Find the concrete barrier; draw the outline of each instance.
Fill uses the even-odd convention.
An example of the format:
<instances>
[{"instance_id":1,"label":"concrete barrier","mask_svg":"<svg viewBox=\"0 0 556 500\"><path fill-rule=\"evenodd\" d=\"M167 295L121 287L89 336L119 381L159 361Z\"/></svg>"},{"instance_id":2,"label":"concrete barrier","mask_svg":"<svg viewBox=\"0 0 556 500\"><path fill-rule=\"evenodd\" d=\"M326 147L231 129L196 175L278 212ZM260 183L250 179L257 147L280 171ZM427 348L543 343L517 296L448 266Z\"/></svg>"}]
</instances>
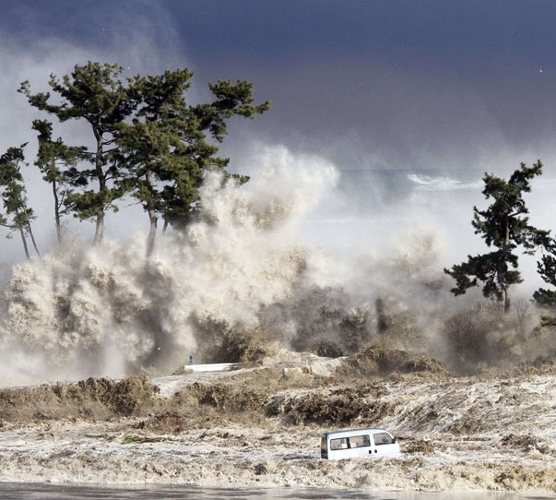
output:
<instances>
[{"instance_id":1,"label":"concrete barrier","mask_svg":"<svg viewBox=\"0 0 556 500\"><path fill-rule=\"evenodd\" d=\"M241 365L238 363L217 363L213 364L190 364L184 365L184 370L190 370L196 372L206 372L219 371L223 371L239 367Z\"/></svg>"}]
</instances>

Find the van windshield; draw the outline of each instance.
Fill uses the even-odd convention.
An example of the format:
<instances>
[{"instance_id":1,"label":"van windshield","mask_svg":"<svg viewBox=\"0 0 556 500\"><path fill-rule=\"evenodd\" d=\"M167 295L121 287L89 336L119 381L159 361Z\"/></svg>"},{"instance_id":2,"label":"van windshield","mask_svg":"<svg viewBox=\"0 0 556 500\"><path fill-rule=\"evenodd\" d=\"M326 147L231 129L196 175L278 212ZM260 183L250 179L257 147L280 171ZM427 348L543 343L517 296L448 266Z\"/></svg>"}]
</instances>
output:
<instances>
[{"instance_id":1,"label":"van windshield","mask_svg":"<svg viewBox=\"0 0 556 500\"><path fill-rule=\"evenodd\" d=\"M393 444L394 440L388 433L382 432L384 433L377 433L373 434L373 437L375 445L380 445Z\"/></svg>"}]
</instances>

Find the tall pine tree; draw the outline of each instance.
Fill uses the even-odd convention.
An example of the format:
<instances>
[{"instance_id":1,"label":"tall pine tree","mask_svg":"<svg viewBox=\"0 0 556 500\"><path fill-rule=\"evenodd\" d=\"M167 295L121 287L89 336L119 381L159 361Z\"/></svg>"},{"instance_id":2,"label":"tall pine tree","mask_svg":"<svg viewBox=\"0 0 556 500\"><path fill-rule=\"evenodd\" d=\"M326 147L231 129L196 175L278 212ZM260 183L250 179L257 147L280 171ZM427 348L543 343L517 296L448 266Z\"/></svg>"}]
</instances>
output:
<instances>
[{"instance_id":1,"label":"tall pine tree","mask_svg":"<svg viewBox=\"0 0 556 500\"><path fill-rule=\"evenodd\" d=\"M67 206L81 219L94 219L96 223L94 242L101 242L104 231L105 215L108 209L117 210L115 200L121 197L121 192L113 183L118 174L114 159L114 145L116 129L122 122L130 117L137 105L136 101L129 96L127 83L122 82L121 77L124 68L115 64L103 64L96 62L89 62L85 65L76 65L71 75L65 75L61 81L53 74L48 82L59 104L53 104L50 93L32 94L28 80L22 83L19 91L25 95L32 106L54 115L62 122L75 119L87 122L91 131L93 146L87 153L90 167L81 171L81 177L88 185L95 183L95 189L86 189L82 192L73 192L66 200Z\"/></svg>"},{"instance_id":2,"label":"tall pine tree","mask_svg":"<svg viewBox=\"0 0 556 500\"><path fill-rule=\"evenodd\" d=\"M61 138L52 140L52 124L45 120L33 120L33 127L38 133L38 152L35 164L43 174L43 179L50 184L53 197L55 226L58 242L62 241L62 225L61 220L62 216L67 210L65 205L67 199L73 192L73 186L87 186L87 181L82 174L76 167L77 163L87 155L84 147L71 147L64 144Z\"/></svg>"},{"instance_id":3,"label":"tall pine tree","mask_svg":"<svg viewBox=\"0 0 556 500\"><path fill-rule=\"evenodd\" d=\"M0 225L7 227L10 231L8 235L9 238L14 231L20 234L26 257L30 259L30 253L27 238L30 238L36 253L39 255L39 251L32 230L31 222L35 217L33 210L28 206L25 186L23 176L21 172L21 166L24 161L24 155L23 150L25 144L19 147L10 147L4 154L0 156L0 195L3 201L4 215L0 213Z\"/></svg>"},{"instance_id":4,"label":"tall pine tree","mask_svg":"<svg viewBox=\"0 0 556 500\"><path fill-rule=\"evenodd\" d=\"M540 160L530 168L521 162L521 168L515 171L508 181L490 174L485 174L483 194L487 200L492 199L492 203L485 211L474 207L474 218L472 222L476 234L480 234L489 248L494 246L495 250L485 254L474 256L468 256L468 261L444 271L456 280L456 285L451 291L456 295L464 294L469 288L482 285L483 296L504 302L504 312L510 311L510 290L513 285L523 282L518 267L518 256L516 252L520 248L526 253L534 251L537 247L549 245L549 232L537 229L529 224L528 211L522 195L531 191L530 181L534 178L542 174L542 164Z\"/></svg>"},{"instance_id":5,"label":"tall pine tree","mask_svg":"<svg viewBox=\"0 0 556 500\"><path fill-rule=\"evenodd\" d=\"M132 81L130 87L139 104L132 123L121 123L116 143L119 147L119 165L123 190L128 191L142 203L149 217L150 228L147 245L148 255L152 252L159 218L163 219L165 226L170 225L181 227L188 222L193 211L199 188L207 170L220 170L226 175L227 159L217 157L218 147L209 141L221 142L227 132L227 120L235 115L250 118L267 110L271 105L267 102L254 106L252 84L244 81L233 84L226 80L209 86L216 99L212 102L198 105L187 104L184 94L190 85L191 72L186 69L179 69L156 76L137 77Z\"/></svg>"}]
</instances>

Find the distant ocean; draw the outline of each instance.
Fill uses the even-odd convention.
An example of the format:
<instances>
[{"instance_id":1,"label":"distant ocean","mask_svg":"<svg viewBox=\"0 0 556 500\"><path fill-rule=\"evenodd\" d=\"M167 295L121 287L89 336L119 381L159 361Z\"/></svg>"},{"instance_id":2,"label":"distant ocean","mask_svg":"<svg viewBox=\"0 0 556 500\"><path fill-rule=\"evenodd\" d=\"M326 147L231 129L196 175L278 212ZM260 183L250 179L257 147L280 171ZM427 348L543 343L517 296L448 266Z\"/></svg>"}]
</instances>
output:
<instances>
[{"instance_id":1,"label":"distant ocean","mask_svg":"<svg viewBox=\"0 0 556 500\"><path fill-rule=\"evenodd\" d=\"M377 192L382 194L381 201L386 204L411 199L414 193L419 191L438 192L456 191L461 192L481 192L484 172L478 169L472 169L464 170L460 169L448 170L432 169L413 171L406 169L351 170L342 170L338 187L340 191L345 192Z\"/></svg>"},{"instance_id":2,"label":"distant ocean","mask_svg":"<svg viewBox=\"0 0 556 500\"><path fill-rule=\"evenodd\" d=\"M362 212L369 212L390 208L394 205L416 205L437 200L458 203L469 201L473 204L480 203L486 199L482 193L484 185L483 180L486 171L480 168L460 169L442 169L432 168L415 171L408 169L346 170L341 170L337 190L339 194L349 196L349 205L355 210ZM524 196L534 197L546 194L548 190L553 193L556 182L556 178L546 173L532 180L532 193ZM510 177L494 172L494 175L499 175L507 181Z\"/></svg>"},{"instance_id":3,"label":"distant ocean","mask_svg":"<svg viewBox=\"0 0 556 500\"><path fill-rule=\"evenodd\" d=\"M303 222L303 232L322 247L332 246L342 251L358 252L367 244L379 248L405 232L420 226L432 228L448 238L473 237L471 223L474 205L482 205L484 198L482 194L484 172L479 170L463 170L445 171L434 169L415 171L404 169L378 170L341 170L336 188L326 195L316 211Z\"/></svg>"}]
</instances>

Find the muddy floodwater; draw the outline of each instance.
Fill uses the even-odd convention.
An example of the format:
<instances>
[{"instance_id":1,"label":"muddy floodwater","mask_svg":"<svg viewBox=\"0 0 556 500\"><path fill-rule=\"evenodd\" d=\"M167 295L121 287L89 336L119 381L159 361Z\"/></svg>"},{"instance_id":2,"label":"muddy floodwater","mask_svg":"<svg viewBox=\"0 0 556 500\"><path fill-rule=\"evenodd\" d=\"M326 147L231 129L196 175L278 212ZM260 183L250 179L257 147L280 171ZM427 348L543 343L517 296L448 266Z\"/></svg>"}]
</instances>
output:
<instances>
[{"instance_id":1,"label":"muddy floodwater","mask_svg":"<svg viewBox=\"0 0 556 500\"><path fill-rule=\"evenodd\" d=\"M362 355L356 359L312 357L286 363L267 360L265 364L216 373L185 372L157 378L144 376L121 379L90 379L76 383L62 382L0 390L0 477L2 498L34 498L30 492L38 488L35 498L67 498L79 494L96 498L190 498L214 498L218 491L232 498L390 498L394 499L493 498L554 498L556 494L556 368L549 362L475 376L452 376L438 363L421 357L386 374L364 372ZM396 435L403 453L397 458L324 461L320 456L320 437L326 429L383 427ZM374 493L390 491L385 497Z\"/></svg>"},{"instance_id":2,"label":"muddy floodwater","mask_svg":"<svg viewBox=\"0 0 556 500\"><path fill-rule=\"evenodd\" d=\"M418 492L369 492L358 490L292 489L251 489L195 488L176 486L105 487L76 485L62 486L58 485L6 483L0 485L0 495L5 500L77 500L86 499L119 500L170 500L174 499L187 500L247 500L251 499L272 500L334 500L338 499L351 500L519 500L530 498L537 500L556 497L533 497L525 495L504 493L472 493L436 492L432 493Z\"/></svg>"}]
</instances>

